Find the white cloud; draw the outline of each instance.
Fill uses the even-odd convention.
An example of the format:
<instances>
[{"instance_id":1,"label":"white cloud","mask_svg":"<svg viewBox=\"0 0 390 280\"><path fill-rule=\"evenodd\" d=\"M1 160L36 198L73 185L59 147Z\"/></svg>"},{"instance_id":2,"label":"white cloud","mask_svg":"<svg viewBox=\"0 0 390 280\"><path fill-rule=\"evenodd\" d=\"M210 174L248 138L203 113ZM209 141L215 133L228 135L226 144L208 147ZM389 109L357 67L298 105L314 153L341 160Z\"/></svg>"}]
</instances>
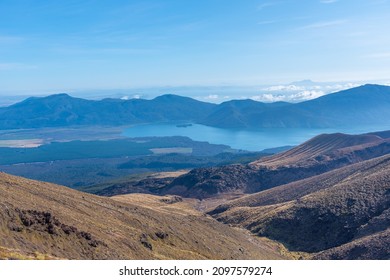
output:
<instances>
[{"instance_id":1,"label":"white cloud","mask_svg":"<svg viewBox=\"0 0 390 280\"><path fill-rule=\"evenodd\" d=\"M355 83L341 83L335 84L321 83L316 84L308 85L296 85L292 84L286 85L277 85L264 88L260 89L263 93L251 96L251 99L258 101L267 102L275 102L279 101L294 102L299 102L303 101L317 98L327 94L351 88L356 87L362 85Z\"/></svg>"},{"instance_id":2,"label":"white cloud","mask_svg":"<svg viewBox=\"0 0 390 280\"><path fill-rule=\"evenodd\" d=\"M213 94L206 96L205 99L210 100L215 100L219 98L219 95Z\"/></svg>"},{"instance_id":3,"label":"white cloud","mask_svg":"<svg viewBox=\"0 0 390 280\"><path fill-rule=\"evenodd\" d=\"M340 84L328 85L323 88L329 93L339 91L355 87L361 86L361 84L353 83L348 83L344 84Z\"/></svg>"},{"instance_id":4,"label":"white cloud","mask_svg":"<svg viewBox=\"0 0 390 280\"><path fill-rule=\"evenodd\" d=\"M301 91L294 94L277 94L267 93L253 96L250 98L257 101L268 102L276 102L280 101L293 102L298 102L317 98L322 96L326 94L324 91L314 90L303 90L305 91Z\"/></svg>"},{"instance_id":5,"label":"white cloud","mask_svg":"<svg viewBox=\"0 0 390 280\"><path fill-rule=\"evenodd\" d=\"M133 98L136 99L140 99L141 97L141 95L137 94L133 95Z\"/></svg>"},{"instance_id":6,"label":"white cloud","mask_svg":"<svg viewBox=\"0 0 390 280\"><path fill-rule=\"evenodd\" d=\"M325 93L324 91L312 90L307 90L300 92L296 94L291 95L292 100L302 100L300 101L314 99L322 96L326 94Z\"/></svg>"},{"instance_id":7,"label":"white cloud","mask_svg":"<svg viewBox=\"0 0 390 280\"><path fill-rule=\"evenodd\" d=\"M262 89L265 91L293 91L304 90L305 88L301 86L291 85L275 85L277 86L272 86Z\"/></svg>"},{"instance_id":8,"label":"white cloud","mask_svg":"<svg viewBox=\"0 0 390 280\"><path fill-rule=\"evenodd\" d=\"M286 100L286 96L284 95L272 94L268 93L270 94L264 94L252 96L250 99L252 99L256 101L267 102L271 102L284 101Z\"/></svg>"},{"instance_id":9,"label":"white cloud","mask_svg":"<svg viewBox=\"0 0 390 280\"><path fill-rule=\"evenodd\" d=\"M129 96L124 96L119 99L123 100L129 100Z\"/></svg>"}]
</instances>

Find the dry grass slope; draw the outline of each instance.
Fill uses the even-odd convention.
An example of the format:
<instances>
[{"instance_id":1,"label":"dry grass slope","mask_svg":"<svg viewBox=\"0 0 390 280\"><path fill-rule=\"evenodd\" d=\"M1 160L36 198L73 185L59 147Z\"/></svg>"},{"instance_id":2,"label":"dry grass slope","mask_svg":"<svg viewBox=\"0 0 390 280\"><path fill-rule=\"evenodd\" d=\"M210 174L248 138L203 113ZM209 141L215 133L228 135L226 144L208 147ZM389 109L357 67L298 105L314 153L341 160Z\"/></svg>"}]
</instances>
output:
<instances>
[{"instance_id":1,"label":"dry grass slope","mask_svg":"<svg viewBox=\"0 0 390 280\"><path fill-rule=\"evenodd\" d=\"M284 258L275 247L248 234L247 232L229 227L193 209L178 197L157 197L149 195L131 195L112 198L105 198L87 194L56 185L35 181L0 173L0 259L37 259L41 258L80 259L277 259Z\"/></svg>"},{"instance_id":2,"label":"dry grass slope","mask_svg":"<svg viewBox=\"0 0 390 280\"><path fill-rule=\"evenodd\" d=\"M333 154L337 151L341 151L346 148L354 147L351 151L355 149L362 148L368 145L376 144L382 142L382 138L376 135L364 134L366 135L351 135L339 133L335 133L333 134L324 134L317 136L294 148L285 152L270 157L266 157L252 163L249 165L256 167L261 167L276 168L282 166L294 165L295 166L306 166L311 164L316 161L324 160L327 158L323 155L329 155Z\"/></svg>"},{"instance_id":3,"label":"dry grass slope","mask_svg":"<svg viewBox=\"0 0 390 280\"><path fill-rule=\"evenodd\" d=\"M320 258L372 258L377 259L388 258L390 252L388 244L389 238L388 231L390 227L390 155L388 155L352 165L317 176L276 188L241 198L221 206L210 212L219 220L230 224L242 226L259 235L269 237L285 244L288 249L313 253L331 249L317 256ZM363 247L367 249L357 250Z\"/></svg>"}]
</instances>

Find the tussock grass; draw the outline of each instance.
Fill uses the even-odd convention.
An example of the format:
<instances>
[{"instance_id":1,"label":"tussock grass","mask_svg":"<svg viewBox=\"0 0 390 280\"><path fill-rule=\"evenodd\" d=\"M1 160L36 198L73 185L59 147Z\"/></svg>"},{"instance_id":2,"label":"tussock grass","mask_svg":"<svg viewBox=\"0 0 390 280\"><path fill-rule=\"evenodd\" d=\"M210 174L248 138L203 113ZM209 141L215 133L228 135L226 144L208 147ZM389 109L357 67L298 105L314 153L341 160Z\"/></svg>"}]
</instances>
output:
<instances>
[{"instance_id":1,"label":"tussock grass","mask_svg":"<svg viewBox=\"0 0 390 280\"><path fill-rule=\"evenodd\" d=\"M113 198L100 197L80 192L56 185L35 181L0 173L0 246L8 249L3 258L13 257L22 259L39 258L82 259L277 259L286 258L264 242L250 240L249 235L239 230L220 223L191 207L191 203L174 198L145 195L124 196Z\"/></svg>"}]
</instances>

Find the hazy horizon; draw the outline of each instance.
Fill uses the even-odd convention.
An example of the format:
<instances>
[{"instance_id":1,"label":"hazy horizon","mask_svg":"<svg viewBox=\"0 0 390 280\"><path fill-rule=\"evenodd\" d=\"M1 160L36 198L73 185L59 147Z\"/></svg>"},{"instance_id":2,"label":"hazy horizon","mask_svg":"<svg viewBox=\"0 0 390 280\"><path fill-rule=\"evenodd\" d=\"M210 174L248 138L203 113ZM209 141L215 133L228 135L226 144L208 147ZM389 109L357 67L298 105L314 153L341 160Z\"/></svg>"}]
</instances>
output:
<instances>
[{"instance_id":1,"label":"hazy horizon","mask_svg":"<svg viewBox=\"0 0 390 280\"><path fill-rule=\"evenodd\" d=\"M376 81L344 82L334 83L314 82L310 80L298 81L287 84L248 86L185 86L171 87L173 86L159 87L131 88L127 89L72 90L65 92L55 92L51 91L45 92L33 92L29 93L23 91L16 94L3 95L0 101L0 107L12 105L32 96L43 97L56 94L65 93L73 97L96 100L100 100L105 98L130 99L152 99L158 96L167 94L171 94L188 97L201 101L219 104L226 101L233 100L251 99L256 101L268 103L281 101L293 103L301 102L317 98L332 93L371 83L390 86L390 82L384 81Z\"/></svg>"}]
</instances>

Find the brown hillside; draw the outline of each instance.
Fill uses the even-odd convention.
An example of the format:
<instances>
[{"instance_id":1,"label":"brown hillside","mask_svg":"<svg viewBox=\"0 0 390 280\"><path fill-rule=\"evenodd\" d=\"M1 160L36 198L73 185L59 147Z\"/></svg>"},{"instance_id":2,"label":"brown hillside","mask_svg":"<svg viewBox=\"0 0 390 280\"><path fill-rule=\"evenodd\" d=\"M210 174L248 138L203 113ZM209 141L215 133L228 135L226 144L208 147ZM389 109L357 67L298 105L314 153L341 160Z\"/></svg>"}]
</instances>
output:
<instances>
[{"instance_id":1,"label":"brown hillside","mask_svg":"<svg viewBox=\"0 0 390 280\"><path fill-rule=\"evenodd\" d=\"M254 193L321 174L339 168L366 160L382 156L390 153L390 139L384 139L376 135L349 135L337 133L320 135L290 150L270 157L266 157L246 165L231 165L219 167L205 168L201 168L195 169L186 174L176 178L160 191L165 194L174 194L186 197L206 198L221 194L230 193Z\"/></svg>"},{"instance_id":2,"label":"brown hillside","mask_svg":"<svg viewBox=\"0 0 390 280\"><path fill-rule=\"evenodd\" d=\"M378 136L384 139L390 138L390 131L378 131L380 132L367 133L369 134Z\"/></svg>"},{"instance_id":3,"label":"brown hillside","mask_svg":"<svg viewBox=\"0 0 390 280\"><path fill-rule=\"evenodd\" d=\"M252 163L250 165L257 167L266 167L273 168L290 165L299 166L303 166L311 164L317 161L326 159L326 155L330 156L335 154L336 151L341 151L346 148L354 147L354 150L360 149L366 147L367 144L374 145L384 140L376 135L351 135L339 133L335 133L333 134L324 134L317 136L298 146L290 150L270 157L266 157Z\"/></svg>"},{"instance_id":4,"label":"brown hillside","mask_svg":"<svg viewBox=\"0 0 390 280\"><path fill-rule=\"evenodd\" d=\"M100 197L79 192L60 186L21 178L0 173L0 258L23 259L37 258L84 259L277 259L281 257L272 246L251 236L244 231L234 229L222 224L192 209L177 197L158 197L141 195L118 197L113 199Z\"/></svg>"},{"instance_id":5,"label":"brown hillside","mask_svg":"<svg viewBox=\"0 0 390 280\"><path fill-rule=\"evenodd\" d=\"M278 204L299 199L304 196L333 186L345 180L347 180L352 176L365 172L369 173L372 169L372 164L376 161L368 161L357 164L353 164L343 168L338 169L315 176L300 180L252 194L236 199L220 205L211 211L210 214L214 215L232 208L241 207L254 207Z\"/></svg>"},{"instance_id":6,"label":"brown hillside","mask_svg":"<svg viewBox=\"0 0 390 280\"><path fill-rule=\"evenodd\" d=\"M313 259L330 259L334 260L343 259L347 259L351 260L358 259L373 259L373 255L375 259L388 260L390 259L390 231L388 228L387 230L355 240L346 244L322 252L315 255Z\"/></svg>"},{"instance_id":7,"label":"brown hillside","mask_svg":"<svg viewBox=\"0 0 390 280\"><path fill-rule=\"evenodd\" d=\"M382 242L388 242L388 233L379 233L390 229L389 209L390 205L390 155L389 155L355 164L314 177L245 197L224 205L211 212L217 219L226 223L244 227L261 236L265 236L283 243L291 250L305 251L310 253L319 252L340 246L344 247L319 254L318 258L334 257L341 258L365 258L382 259L390 254L388 246L383 243L382 250L375 249ZM360 255L355 248L366 247Z\"/></svg>"}]
</instances>

